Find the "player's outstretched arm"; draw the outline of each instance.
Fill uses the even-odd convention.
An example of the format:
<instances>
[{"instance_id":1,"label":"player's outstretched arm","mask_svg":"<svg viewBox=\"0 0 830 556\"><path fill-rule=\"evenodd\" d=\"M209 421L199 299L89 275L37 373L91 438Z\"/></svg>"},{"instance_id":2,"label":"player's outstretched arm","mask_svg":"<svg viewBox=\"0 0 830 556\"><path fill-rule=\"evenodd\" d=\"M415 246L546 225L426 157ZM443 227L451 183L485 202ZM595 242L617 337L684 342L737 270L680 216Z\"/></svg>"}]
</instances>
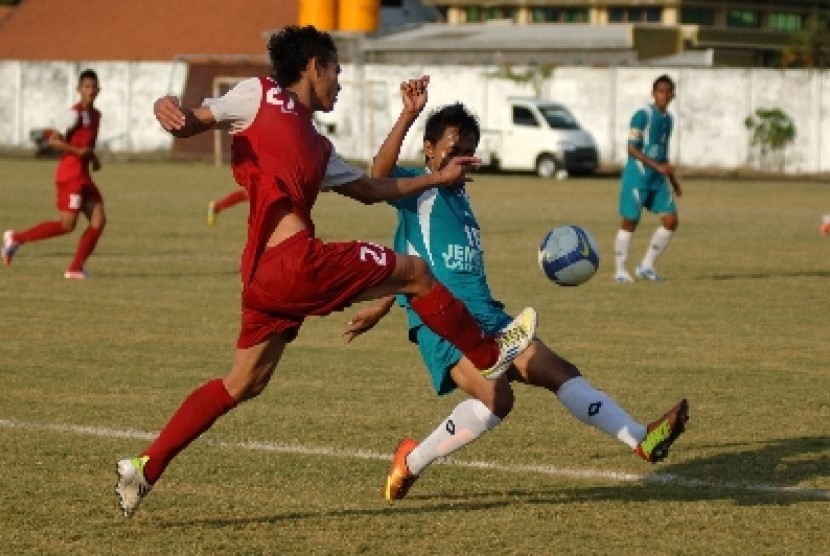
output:
<instances>
[{"instance_id":1,"label":"player's outstretched arm","mask_svg":"<svg viewBox=\"0 0 830 556\"><path fill-rule=\"evenodd\" d=\"M467 181L466 174L471 167L482 163L479 158L473 156L454 157L438 172L413 177L383 178L371 178L365 175L351 182L332 188L335 192L367 204L396 199L418 194L434 187L445 186L455 186L462 182Z\"/></svg>"},{"instance_id":2,"label":"player's outstretched arm","mask_svg":"<svg viewBox=\"0 0 830 556\"><path fill-rule=\"evenodd\" d=\"M427 89L430 77L425 75L418 79L409 80L401 83L400 87L403 106L400 115L374 157L370 173L371 177L385 177L389 176L398 160L402 143L410 128L420 115L428 100Z\"/></svg>"},{"instance_id":3,"label":"player's outstretched arm","mask_svg":"<svg viewBox=\"0 0 830 556\"><path fill-rule=\"evenodd\" d=\"M192 109L187 109L180 106L178 98L174 96L169 95L158 99L154 102L154 115L164 129L176 137L186 138L211 129L216 123L213 113L205 106Z\"/></svg>"},{"instance_id":4,"label":"player's outstretched arm","mask_svg":"<svg viewBox=\"0 0 830 556\"><path fill-rule=\"evenodd\" d=\"M343 334L344 338L347 343L351 342L355 337L368 331L374 327L390 310L394 303L395 296L389 296L381 299L378 303L366 308L360 310L348 321L346 329Z\"/></svg>"}]
</instances>

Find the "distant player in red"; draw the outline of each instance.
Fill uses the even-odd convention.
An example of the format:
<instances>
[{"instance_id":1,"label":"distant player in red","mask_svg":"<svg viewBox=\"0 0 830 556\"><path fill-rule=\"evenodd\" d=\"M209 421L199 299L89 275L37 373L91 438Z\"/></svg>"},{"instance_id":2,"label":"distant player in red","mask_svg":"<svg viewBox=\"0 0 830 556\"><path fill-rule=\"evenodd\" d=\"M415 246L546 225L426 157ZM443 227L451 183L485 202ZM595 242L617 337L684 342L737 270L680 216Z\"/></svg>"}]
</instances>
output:
<instances>
[{"instance_id":1,"label":"distant player in red","mask_svg":"<svg viewBox=\"0 0 830 556\"><path fill-rule=\"evenodd\" d=\"M52 148L62 153L57 169L55 178L57 189L56 202L60 220L43 222L23 231L6 230L3 237L2 258L5 265L10 265L17 250L25 243L42 240L70 233L75 229L80 211L85 215L89 223L78 243L74 257L64 274L66 279L85 279L89 276L83 266L92 253L104 228L106 221L102 196L91 177L90 170L97 171L102 167L94 151L100 123L101 114L93 105L100 91L97 74L91 68L80 73L78 88L80 101L69 110L58 123L56 129L51 131L48 142Z\"/></svg>"},{"instance_id":2,"label":"distant player in red","mask_svg":"<svg viewBox=\"0 0 830 556\"><path fill-rule=\"evenodd\" d=\"M248 200L248 196L247 191L243 188L237 188L237 189L228 194L224 197L218 200L213 200L209 202L207 220L208 225L212 226L216 224L217 215L221 212L238 204Z\"/></svg>"},{"instance_id":3,"label":"distant player in red","mask_svg":"<svg viewBox=\"0 0 830 556\"><path fill-rule=\"evenodd\" d=\"M201 108L183 109L175 97L158 98L153 109L161 125L176 137L188 137L218 126L229 127L232 135L232 168L235 180L249 193L248 235L241 262L242 295L241 327L230 372L192 391L152 443L138 457L118 461L116 491L122 513L130 517L175 456L238 404L255 397L265 389L288 343L295 339L306 316L325 315L355 303L399 293L407 296L411 307L429 328L455 345L486 376L499 376L531 342L536 328L535 310L529 308L494 336L485 334L464 304L437 282L421 258L398 253L369 241L324 242L315 237L312 209L321 189L329 189L367 204L410 195L432 188L460 182L476 157L456 157L438 172L412 178L371 178L339 159L330 142L316 131L312 119L314 111L332 111L340 88L338 55L331 36L312 27L289 26L272 36L268 45L274 76L246 79L220 98L206 100Z\"/></svg>"}]
</instances>

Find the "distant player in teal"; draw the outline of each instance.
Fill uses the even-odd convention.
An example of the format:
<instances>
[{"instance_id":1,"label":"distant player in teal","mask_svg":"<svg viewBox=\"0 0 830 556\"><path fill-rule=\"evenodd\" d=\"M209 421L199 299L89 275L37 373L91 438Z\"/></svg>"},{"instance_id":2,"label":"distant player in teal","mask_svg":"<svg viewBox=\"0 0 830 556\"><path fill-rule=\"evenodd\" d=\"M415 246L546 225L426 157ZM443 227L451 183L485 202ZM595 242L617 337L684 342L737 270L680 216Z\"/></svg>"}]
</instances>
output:
<instances>
[{"instance_id":1,"label":"distant player in teal","mask_svg":"<svg viewBox=\"0 0 830 556\"><path fill-rule=\"evenodd\" d=\"M434 461L467 445L498 425L511 411L515 399L510 382L515 381L548 389L578 419L625 443L642 458L650 462L662 461L675 439L683 432L688 415L688 403L683 399L658 420L648 424L636 422L614 401L583 378L575 366L558 355L538 338L516 358L506 373L494 379L487 379L453 346L428 330L409 306L407 300L399 297L398 302L407 310L409 336L418 346L437 394L446 394L460 388L471 397L458 404L448 417L422 442L406 437L398 444L382 493L387 501L402 499L423 470ZM497 331L511 320L501 303L493 298L485 274L480 230L462 180L456 187L435 188L390 202L397 209L398 223L394 243L395 250L422 257L436 277L456 296L463 301L485 331ZM428 77L402 83L403 110L374 160L371 172L373 177L422 175L439 171L454 157L474 154L480 138L479 122L460 104L448 105L432 113L426 121L423 145L427 167L407 169L396 166L403 139L426 105ZM372 328L394 305L395 297L387 297L378 304L359 311L348 324L345 334L347 341Z\"/></svg>"},{"instance_id":2,"label":"distant player in teal","mask_svg":"<svg viewBox=\"0 0 830 556\"><path fill-rule=\"evenodd\" d=\"M674 118L666 109L674 97L675 85L669 75L662 75L653 82L653 103L636 111L631 120L628 138L628 159L622 175L619 203L619 210L622 220L615 242L615 281L622 283L634 282L626 267L632 237L637 228L643 208L661 216L661 224L654 233L643 260L635 269L636 276L653 281L661 280L655 269L655 261L668 245L678 225L677 209L674 197L682 195L682 189L675 176L675 169L669 162L669 140L673 130Z\"/></svg>"}]
</instances>

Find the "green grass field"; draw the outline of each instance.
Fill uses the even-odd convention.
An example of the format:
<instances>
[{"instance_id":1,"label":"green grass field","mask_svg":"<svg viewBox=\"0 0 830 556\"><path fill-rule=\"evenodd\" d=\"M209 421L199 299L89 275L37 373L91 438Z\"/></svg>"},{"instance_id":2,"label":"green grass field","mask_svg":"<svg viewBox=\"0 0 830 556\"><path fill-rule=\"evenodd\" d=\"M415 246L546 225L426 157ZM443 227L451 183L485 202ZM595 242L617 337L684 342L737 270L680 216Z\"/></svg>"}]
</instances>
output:
<instances>
[{"instance_id":1,"label":"green grass field","mask_svg":"<svg viewBox=\"0 0 830 556\"><path fill-rule=\"evenodd\" d=\"M67 283L62 277L80 233L22 247L12 266L0 272L0 554L815 554L827 553L830 501L830 239L817 234L820 214L830 211L830 186L816 182L684 180L680 230L659 264L664 283L613 284L612 242L616 229L617 179L540 180L521 176L479 176L469 189L481 223L491 286L512 313L530 304L540 311L540 336L643 422L653 420L683 395L691 401L691 421L667 462L653 467L634 457L625 446L574 420L549 393L517 385L515 410L503 425L447 462L429 468L405 500L390 506L378 497L392 451L401 435L425 436L461 398L460 393L439 399L433 395L415 348L406 341L402 314L397 310L371 334L346 347L339 336L350 312L309 320L263 396L223 418L176 460L134 518L126 521L116 509L113 489L115 460L139 452L193 387L228 370L238 326L238 257L245 238L245 207L232 208L212 229L205 224L206 202L233 187L229 170L194 164L110 163L96 176L105 198L110 223L88 267L93 280ZM570 222L583 224L598 238L603 261L598 276L579 288L560 288L545 280L535 264L537 242L549 227ZM5 160L0 163L0 229L26 227L53 215L53 161ZM389 243L394 214L387 206L365 207L334 194L321 195L316 214L319 235L327 240L359 238ZM631 259L638 261L658 220L649 214L635 238Z\"/></svg>"}]
</instances>

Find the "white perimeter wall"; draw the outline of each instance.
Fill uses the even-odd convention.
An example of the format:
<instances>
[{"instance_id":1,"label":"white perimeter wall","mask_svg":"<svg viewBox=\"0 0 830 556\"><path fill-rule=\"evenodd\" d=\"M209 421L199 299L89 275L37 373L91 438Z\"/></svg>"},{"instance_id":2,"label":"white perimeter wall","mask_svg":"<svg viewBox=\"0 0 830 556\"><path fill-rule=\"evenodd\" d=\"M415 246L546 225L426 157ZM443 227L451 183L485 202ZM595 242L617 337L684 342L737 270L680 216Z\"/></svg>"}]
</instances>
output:
<instances>
[{"instance_id":1,"label":"white perimeter wall","mask_svg":"<svg viewBox=\"0 0 830 556\"><path fill-rule=\"evenodd\" d=\"M538 85L542 95L567 104L598 141L603 164L623 164L628 123L633 110L649 101L652 82L660 73L668 73L677 82L677 97L670 108L678 120L672 143L672 161L687 167L729 169L758 166L757 154L749 148L749 134L742 121L758 108L781 108L794 119L797 130L796 142L786 150L785 169L788 173L830 172L830 71L747 69L694 69L561 67ZM170 149L171 138L159 128L152 114L152 101L166 93L181 94L188 68L181 62L0 62L0 147L13 148L30 147L29 130L48 126L77 99L75 89L78 72L89 66L97 70L103 88L97 103L104 115L100 137L107 147L116 152L144 152ZM496 68L484 67L345 65L341 77L343 88L334 112L318 115L322 122L334 125L333 142L344 157L368 161L399 113L400 103L398 88L401 81L424 74L431 75L430 102L431 107L461 100L484 119L488 110L507 95L534 95L532 85L491 77ZM419 159L422 127L416 125L404 147L404 158Z\"/></svg>"},{"instance_id":2,"label":"white perimeter wall","mask_svg":"<svg viewBox=\"0 0 830 556\"><path fill-rule=\"evenodd\" d=\"M99 146L118 152L146 152L170 149L173 139L161 130L152 113L152 102L169 91L182 92L187 73L187 64L179 62L117 62L75 61L35 62L0 61L0 138L0 148L30 148L34 146L29 137L29 130L52 126L60 115L78 100L76 88L79 73L87 68L95 69L102 90L95 104L102 113L102 121L99 133Z\"/></svg>"}]
</instances>

